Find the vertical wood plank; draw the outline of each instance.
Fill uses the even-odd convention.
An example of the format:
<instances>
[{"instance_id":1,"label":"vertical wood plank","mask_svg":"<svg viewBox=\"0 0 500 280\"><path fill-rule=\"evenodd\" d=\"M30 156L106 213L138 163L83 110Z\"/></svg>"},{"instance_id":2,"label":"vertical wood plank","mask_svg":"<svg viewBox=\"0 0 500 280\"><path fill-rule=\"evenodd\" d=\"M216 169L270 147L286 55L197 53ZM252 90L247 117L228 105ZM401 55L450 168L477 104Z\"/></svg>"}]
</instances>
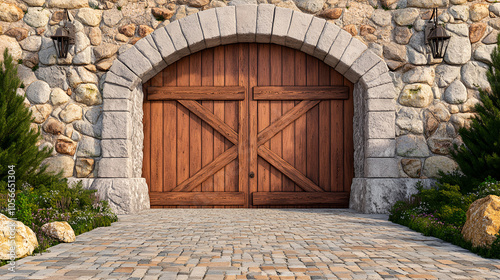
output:
<instances>
[{"instance_id":1,"label":"vertical wood plank","mask_svg":"<svg viewBox=\"0 0 500 280\"><path fill-rule=\"evenodd\" d=\"M202 153L202 142L201 123L201 119L194 114L195 113L190 112L190 122L189 127L190 133L189 137L190 157L189 161L190 165L189 173L190 177L200 170L202 165L202 159L201 155ZM189 57L190 68L189 73L189 86L201 86L201 52L197 52ZM195 192L201 191L201 185L193 189L194 193Z\"/></svg>"},{"instance_id":2,"label":"vertical wood plank","mask_svg":"<svg viewBox=\"0 0 500 280\"><path fill-rule=\"evenodd\" d=\"M282 47L277 45L271 45L270 50L270 85L274 85L278 86L282 85ZM282 173L278 170L271 166L270 173L270 191L282 191ZM281 101L270 101L270 124L276 121L282 114L282 106ZM270 139L270 149L282 158L282 132L280 132Z\"/></svg>"},{"instance_id":3,"label":"vertical wood plank","mask_svg":"<svg viewBox=\"0 0 500 280\"><path fill-rule=\"evenodd\" d=\"M164 121L163 134L164 139L163 148L164 152L163 167L164 178L163 187L163 191L166 192L170 191L177 186L176 172L177 166L176 168L177 159L176 161L177 139L177 101L163 101L163 117ZM177 86L177 76L176 65L172 65L163 70L163 86Z\"/></svg>"},{"instance_id":4,"label":"vertical wood plank","mask_svg":"<svg viewBox=\"0 0 500 280\"><path fill-rule=\"evenodd\" d=\"M143 108L143 127L144 139L143 158L143 162L142 177L144 177L148 186L149 191L151 191L151 122L150 118L151 102L147 100L147 92L146 88L150 85L150 80L144 84L144 88L143 92L145 93L144 97Z\"/></svg>"},{"instance_id":5,"label":"vertical wood plank","mask_svg":"<svg viewBox=\"0 0 500 280\"><path fill-rule=\"evenodd\" d=\"M318 130L319 114L318 106L316 106L306 113L307 137L307 174L306 176L311 179L314 183L318 184L319 174L319 132ZM318 61L315 57L307 56L307 86L318 86Z\"/></svg>"},{"instance_id":6,"label":"vertical wood plank","mask_svg":"<svg viewBox=\"0 0 500 280\"><path fill-rule=\"evenodd\" d=\"M163 191L163 101L156 101L151 103L151 151L152 155L151 168L151 187L152 191ZM163 86L163 78L161 74L157 75L151 79L151 86Z\"/></svg>"},{"instance_id":7,"label":"vertical wood plank","mask_svg":"<svg viewBox=\"0 0 500 280\"><path fill-rule=\"evenodd\" d=\"M254 172L257 176L258 174L257 136L258 130L257 116L258 110L258 105L256 101L250 96L249 105L249 116L248 114L249 122L249 171ZM249 49L249 83L248 90L252 91L257 84L258 68L258 44L250 44ZM258 190L258 176L249 179L249 193L247 196L248 200L251 201L252 193L257 192ZM249 207L253 207L250 202L249 206Z\"/></svg>"},{"instance_id":8,"label":"vertical wood plank","mask_svg":"<svg viewBox=\"0 0 500 280\"><path fill-rule=\"evenodd\" d=\"M257 76L259 86L265 86L270 84L270 45L258 45L258 78ZM258 158L258 170L257 175L258 181L258 191L263 192L270 192L270 164L261 158ZM269 126L270 116L270 105L269 101L258 101L258 107L257 111L258 121L258 133L264 129ZM264 146L269 147L269 141L264 144Z\"/></svg>"},{"instance_id":9,"label":"vertical wood plank","mask_svg":"<svg viewBox=\"0 0 500 280\"><path fill-rule=\"evenodd\" d=\"M295 55L296 51L289 48L283 48L282 53L282 84L285 86L294 86L295 68ZM287 127L283 130L282 135L282 141L283 159L289 163L293 166L295 165L294 134L295 129L294 122ZM287 177L283 175L283 192L290 192L295 190L295 186L294 182ZM285 114L295 106L295 101L282 101L282 113Z\"/></svg>"},{"instance_id":10,"label":"vertical wood plank","mask_svg":"<svg viewBox=\"0 0 500 280\"><path fill-rule=\"evenodd\" d=\"M306 120L306 115L304 115L295 120L295 168L303 174L306 175L307 171L306 158L307 160L307 149L306 145L307 141ZM307 81L307 67L306 54L301 52L296 52L295 57L295 86L302 86L306 85ZM302 189L295 185L295 191L302 191ZM296 101L295 104L296 105L301 101Z\"/></svg>"},{"instance_id":11,"label":"vertical wood plank","mask_svg":"<svg viewBox=\"0 0 500 280\"><path fill-rule=\"evenodd\" d=\"M330 101L325 100L319 103L319 186L323 188L326 192L331 191L330 179L331 167L330 162L331 130L330 117L331 119L330 110ZM319 85L330 85L330 67L323 63L319 63Z\"/></svg>"},{"instance_id":12,"label":"vertical wood plank","mask_svg":"<svg viewBox=\"0 0 500 280\"><path fill-rule=\"evenodd\" d=\"M225 46L219 46L214 49L214 86L225 86ZM214 131L214 158L216 158L224 152L225 142L225 138L218 132ZM225 189L225 168L222 169L214 174L214 191L219 192L223 192ZM222 120L225 121L224 108L224 101L214 101L214 114ZM224 208L224 206L216 206L213 208Z\"/></svg>"},{"instance_id":13,"label":"vertical wood plank","mask_svg":"<svg viewBox=\"0 0 500 280\"><path fill-rule=\"evenodd\" d=\"M209 125L205 122L202 122L202 168L214 160L214 129ZM202 86L214 86L214 49L209 49L202 52L202 80L201 82ZM201 188L203 192L214 192L214 177L212 177L203 182ZM214 101L203 101L202 105L206 107L213 113L214 111Z\"/></svg>"},{"instance_id":14,"label":"vertical wood plank","mask_svg":"<svg viewBox=\"0 0 500 280\"><path fill-rule=\"evenodd\" d=\"M186 108L179 104L177 104L177 176L177 185L189 178L190 161L190 147L189 143L190 141L189 137L190 131L189 127L190 123L190 112ZM189 86L189 57L187 57L182 59L177 62L177 86Z\"/></svg>"},{"instance_id":15,"label":"vertical wood plank","mask_svg":"<svg viewBox=\"0 0 500 280\"><path fill-rule=\"evenodd\" d=\"M344 179L344 173L343 169L344 161L344 156L343 152L344 146L344 123L343 118L344 114L343 107L343 100L332 100L331 103L331 151L331 191L343 191ZM339 73L332 69L330 70L331 76L331 85L343 85L343 77Z\"/></svg>"},{"instance_id":16,"label":"vertical wood plank","mask_svg":"<svg viewBox=\"0 0 500 280\"><path fill-rule=\"evenodd\" d=\"M249 99L248 76L249 72L248 67L249 44L240 44L239 51L239 68L239 81L238 85L245 87L245 99L238 102L239 106L238 115L239 113L239 131L238 156L239 176L238 191L248 193L248 184L249 178L247 175L249 172L249 158L248 127L248 105ZM248 207L249 203L248 197L245 197L245 207Z\"/></svg>"},{"instance_id":17,"label":"vertical wood plank","mask_svg":"<svg viewBox=\"0 0 500 280\"><path fill-rule=\"evenodd\" d=\"M354 159L353 129L353 118L354 114L353 101L353 89L354 85L348 80L344 77L344 85L350 87L350 95L348 100L344 100L344 182L343 191L350 191L352 180L354 176L354 167L353 163Z\"/></svg>"},{"instance_id":18,"label":"vertical wood plank","mask_svg":"<svg viewBox=\"0 0 500 280\"><path fill-rule=\"evenodd\" d=\"M234 86L238 85L239 66L238 63L238 49L239 45L229 45L225 46L226 50L225 65L225 86ZM225 191L238 191L238 174L239 170L238 165L238 160L235 160L225 167L226 173L225 183L226 181ZM238 101L225 101L225 122L236 131L238 131ZM225 142L225 151L234 145L227 140Z\"/></svg>"}]
</instances>

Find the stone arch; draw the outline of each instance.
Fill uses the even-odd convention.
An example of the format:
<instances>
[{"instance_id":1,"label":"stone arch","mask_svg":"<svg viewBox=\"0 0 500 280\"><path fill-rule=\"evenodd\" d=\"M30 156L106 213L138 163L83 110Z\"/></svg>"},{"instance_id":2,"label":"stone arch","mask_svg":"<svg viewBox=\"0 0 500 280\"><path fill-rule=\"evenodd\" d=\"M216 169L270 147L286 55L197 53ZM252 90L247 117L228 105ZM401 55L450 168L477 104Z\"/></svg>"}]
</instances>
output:
<instances>
[{"instance_id":1,"label":"stone arch","mask_svg":"<svg viewBox=\"0 0 500 280\"><path fill-rule=\"evenodd\" d=\"M334 24L308 14L267 4L231 6L206 10L173 22L140 40L131 48L119 55L106 75L103 87L103 118L102 145L103 157L99 163L98 177L91 182L90 188L97 189L118 213L131 213L149 206L148 187L141 176L142 156L142 84L166 67L183 57L195 52L220 45L245 42L272 43L298 49L323 61L355 84L354 92L355 112L354 122L355 132L355 177L351 193L351 208L367 212L383 212L387 210L373 201L369 192L391 194L398 179L389 179L399 177L398 165L395 156L395 89L385 61L369 50L365 44ZM381 191L370 188L374 184L379 187ZM376 180L385 180L383 184Z\"/></svg>"}]
</instances>

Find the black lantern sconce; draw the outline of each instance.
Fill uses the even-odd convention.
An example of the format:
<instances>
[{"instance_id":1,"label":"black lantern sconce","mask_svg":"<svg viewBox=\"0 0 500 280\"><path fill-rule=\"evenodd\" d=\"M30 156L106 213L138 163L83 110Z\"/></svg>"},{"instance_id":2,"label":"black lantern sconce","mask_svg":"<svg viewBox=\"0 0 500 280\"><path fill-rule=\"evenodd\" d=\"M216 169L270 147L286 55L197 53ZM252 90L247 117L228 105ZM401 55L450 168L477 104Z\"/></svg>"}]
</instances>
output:
<instances>
[{"instance_id":1,"label":"black lantern sconce","mask_svg":"<svg viewBox=\"0 0 500 280\"><path fill-rule=\"evenodd\" d=\"M75 44L75 28L73 24L70 19L69 12L65 9L65 19L64 26L57 28L55 34L50 38L53 40L56 51L58 58L66 58L69 51L70 45Z\"/></svg>"},{"instance_id":2,"label":"black lantern sconce","mask_svg":"<svg viewBox=\"0 0 500 280\"><path fill-rule=\"evenodd\" d=\"M444 56L448 46L449 40L451 37L447 33L443 26L438 25L437 20L437 8L434 8L431 17L428 22L425 26L425 38L426 42L425 43L430 45L432 53L433 58L436 59L444 58Z\"/></svg>"}]
</instances>

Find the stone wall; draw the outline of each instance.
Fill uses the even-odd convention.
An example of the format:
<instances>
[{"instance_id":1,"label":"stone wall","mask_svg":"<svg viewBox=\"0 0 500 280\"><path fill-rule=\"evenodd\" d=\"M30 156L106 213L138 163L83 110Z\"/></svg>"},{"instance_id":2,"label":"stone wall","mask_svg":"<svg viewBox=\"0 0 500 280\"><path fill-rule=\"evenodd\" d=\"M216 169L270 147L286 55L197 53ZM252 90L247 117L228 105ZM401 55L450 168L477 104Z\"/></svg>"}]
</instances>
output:
<instances>
[{"instance_id":1,"label":"stone wall","mask_svg":"<svg viewBox=\"0 0 500 280\"><path fill-rule=\"evenodd\" d=\"M108 144L101 141L102 121L102 82L117 55L124 52L141 38L173 21L202 10L229 5L269 3L318 16L341 27L363 42L375 53L384 58L391 71L391 76L399 94L394 100L396 104L396 141L385 143L398 159L400 178L434 178L438 169L451 170L457 166L448 156L448 148L454 143L461 144L456 130L466 124L472 115L471 110L478 101L477 86L488 88L485 74L500 26L500 3L488 3L492 1L442 0L360 0L356 1L338 0L257 0L234 0L230 1L208 0L128 0L25 0L21 1L1 1L0 6L0 51L8 47L16 60L20 62L19 70L24 86L18 93L26 96L26 104L35 114L33 127L42 131L43 139L39 146L55 147L53 157L47 160L51 169L63 168L66 177L89 178L96 177L99 161L102 157L101 146ZM450 45L444 61L433 59L424 43L423 29L433 7L439 7L440 19L451 36ZM50 37L61 23L66 7L69 11L76 27L76 42L66 59L58 59ZM134 139L143 139L138 131ZM356 123L364 123L361 116ZM363 174L362 165L357 171ZM378 104L364 104L369 107ZM132 145L126 141L122 145Z\"/></svg>"}]
</instances>

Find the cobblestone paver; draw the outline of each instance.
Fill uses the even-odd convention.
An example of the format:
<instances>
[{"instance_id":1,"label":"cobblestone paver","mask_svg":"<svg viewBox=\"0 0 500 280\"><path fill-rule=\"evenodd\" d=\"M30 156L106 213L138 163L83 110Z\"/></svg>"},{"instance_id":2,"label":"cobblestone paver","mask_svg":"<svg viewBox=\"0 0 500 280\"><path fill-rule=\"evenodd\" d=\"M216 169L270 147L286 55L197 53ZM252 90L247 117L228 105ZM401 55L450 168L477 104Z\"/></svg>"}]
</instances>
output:
<instances>
[{"instance_id":1,"label":"cobblestone paver","mask_svg":"<svg viewBox=\"0 0 500 280\"><path fill-rule=\"evenodd\" d=\"M76 242L69 244L61 244L51 248L49 253L27 257L19 261L15 273L9 272L6 266L0 268L0 279L500 279L500 261L481 258L465 250L431 237L427 237L387 221L387 216L359 214L349 210L311 209L152 209L133 216L123 216L110 227L100 228L78 236Z\"/></svg>"}]
</instances>

